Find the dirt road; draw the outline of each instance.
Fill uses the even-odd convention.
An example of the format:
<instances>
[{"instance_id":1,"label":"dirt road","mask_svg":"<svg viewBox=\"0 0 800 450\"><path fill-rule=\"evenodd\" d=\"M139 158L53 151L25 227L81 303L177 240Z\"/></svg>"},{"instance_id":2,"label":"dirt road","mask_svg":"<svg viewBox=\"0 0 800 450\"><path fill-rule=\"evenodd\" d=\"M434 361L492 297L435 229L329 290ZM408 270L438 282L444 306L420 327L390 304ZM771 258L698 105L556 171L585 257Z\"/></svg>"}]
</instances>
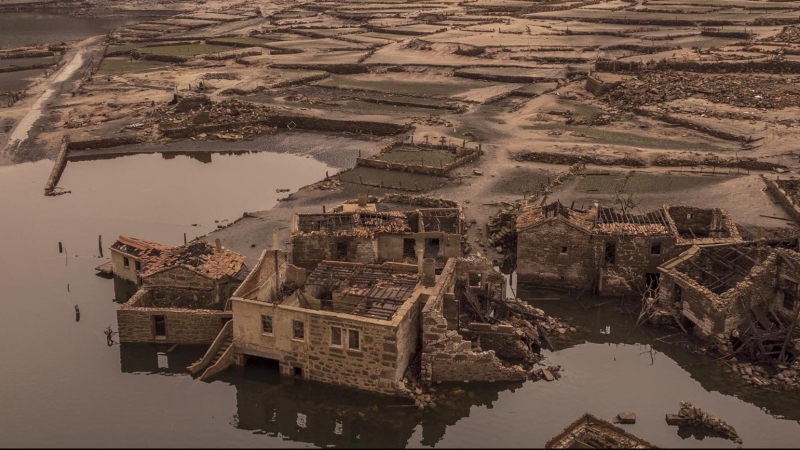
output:
<instances>
[{"instance_id":1,"label":"dirt road","mask_svg":"<svg viewBox=\"0 0 800 450\"><path fill-rule=\"evenodd\" d=\"M11 131L6 143L0 151L0 160L13 160L15 155L23 144L30 138L35 137L36 131L34 127L36 123L42 116L52 98L67 89L69 84L82 76L88 71L95 60L103 53L103 35L92 37L80 42L77 46L70 50L61 61L66 61L55 74L46 79L40 84L34 88L38 94L22 104L19 113L24 114Z\"/></svg>"}]
</instances>

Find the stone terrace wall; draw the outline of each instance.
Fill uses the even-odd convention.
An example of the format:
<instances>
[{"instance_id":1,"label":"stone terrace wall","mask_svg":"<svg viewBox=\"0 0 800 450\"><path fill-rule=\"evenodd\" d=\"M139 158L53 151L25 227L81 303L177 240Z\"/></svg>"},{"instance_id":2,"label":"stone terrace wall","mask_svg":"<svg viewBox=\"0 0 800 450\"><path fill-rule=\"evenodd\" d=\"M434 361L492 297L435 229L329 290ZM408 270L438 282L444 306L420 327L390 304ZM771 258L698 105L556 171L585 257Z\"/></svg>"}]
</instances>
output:
<instances>
[{"instance_id":1,"label":"stone terrace wall","mask_svg":"<svg viewBox=\"0 0 800 450\"><path fill-rule=\"evenodd\" d=\"M297 266L313 270L320 263L325 260L337 260L337 242L347 242L347 262L374 263L378 261L378 239L360 238L345 236L335 236L318 233L317 234L296 236L292 237L293 262Z\"/></svg>"},{"instance_id":2,"label":"stone terrace wall","mask_svg":"<svg viewBox=\"0 0 800 450\"><path fill-rule=\"evenodd\" d=\"M465 339L454 330L447 330L447 322L443 314L443 304L446 291L452 289L455 266L455 260L450 258L437 283L437 290L430 295L422 311L422 332L423 352L421 358L421 382L426 385L442 381L506 381L527 379L527 375L521 367L507 367L496 357L494 351L473 351L471 342Z\"/></svg>"},{"instance_id":3,"label":"stone terrace wall","mask_svg":"<svg viewBox=\"0 0 800 450\"><path fill-rule=\"evenodd\" d=\"M780 186L781 180L772 180L762 175L762 178L766 185L767 190L788 215L797 223L800 224L800 209L794 202L784 189Z\"/></svg>"},{"instance_id":4,"label":"stone terrace wall","mask_svg":"<svg viewBox=\"0 0 800 450\"><path fill-rule=\"evenodd\" d=\"M193 310L176 308L138 307L139 302L146 301L150 293L147 289L140 289L128 302L120 306L117 312L119 339L121 343L164 343L187 344L210 344L214 340L224 324L224 320L232 318L232 313L215 310ZM166 337L156 339L153 327L155 315L165 315L166 331Z\"/></svg>"}]
</instances>

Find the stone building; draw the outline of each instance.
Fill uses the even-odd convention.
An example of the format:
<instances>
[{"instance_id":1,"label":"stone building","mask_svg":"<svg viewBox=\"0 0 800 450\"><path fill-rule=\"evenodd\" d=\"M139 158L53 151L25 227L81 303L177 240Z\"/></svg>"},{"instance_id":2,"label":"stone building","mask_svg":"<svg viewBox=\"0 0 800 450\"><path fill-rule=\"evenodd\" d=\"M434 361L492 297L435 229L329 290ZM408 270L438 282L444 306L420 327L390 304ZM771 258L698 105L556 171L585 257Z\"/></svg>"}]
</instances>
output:
<instances>
[{"instance_id":1,"label":"stone building","mask_svg":"<svg viewBox=\"0 0 800 450\"><path fill-rule=\"evenodd\" d=\"M272 361L282 374L389 395L404 395L404 379L422 378L423 383L438 381L494 381L526 379L527 373L522 367L506 364L495 355L495 350L483 350L459 335L459 328L469 331L468 322L459 318L461 308L456 297L456 286L473 278L481 292L499 294L505 287L505 278L488 266L477 266L466 260L450 258L437 276L434 259L426 259L419 265L391 262L368 264L325 260L312 271L290 264L286 253L279 250L264 251L259 262L231 298L233 317L231 328L222 330L201 363L189 369L194 373L204 371L204 378L225 369L230 364L243 366L253 358ZM472 331L479 334L485 331L486 345L506 348L500 343L520 340L514 328L503 323ZM495 276L484 275L490 269Z\"/></svg>"},{"instance_id":2,"label":"stone building","mask_svg":"<svg viewBox=\"0 0 800 450\"><path fill-rule=\"evenodd\" d=\"M206 344L213 341L222 327L232 316L227 303L232 293L241 283L247 273L243 256L223 248L218 244L214 246L202 241L196 241L184 246L171 247L160 250L158 256L151 258L138 274L141 286L131 299L119 307L117 314L120 342Z\"/></svg>"},{"instance_id":3,"label":"stone building","mask_svg":"<svg viewBox=\"0 0 800 450\"><path fill-rule=\"evenodd\" d=\"M362 197L357 204L345 204L333 211L316 214L293 214L291 227L293 264L311 270L323 261L342 261L368 264L392 261L416 264L423 258L431 258L436 260L437 267L443 267L448 258L462 256L463 212L457 203L449 201L446 207L425 207L387 202L367 203L366 197Z\"/></svg>"},{"instance_id":4,"label":"stone building","mask_svg":"<svg viewBox=\"0 0 800 450\"><path fill-rule=\"evenodd\" d=\"M546 442L545 448L552 449L585 448L658 448L654 445L606 421L586 413L555 436Z\"/></svg>"},{"instance_id":5,"label":"stone building","mask_svg":"<svg viewBox=\"0 0 800 450\"><path fill-rule=\"evenodd\" d=\"M148 264L158 259L163 251L170 249L172 247L138 238L119 236L118 240L114 242L110 248L112 261L112 273L118 277L137 284L140 284L139 272L145 269Z\"/></svg>"},{"instance_id":6,"label":"stone building","mask_svg":"<svg viewBox=\"0 0 800 450\"><path fill-rule=\"evenodd\" d=\"M721 341L727 341L731 336L741 336L755 328L763 331L778 332L796 321L797 312L800 308L800 254L796 253L796 239L793 244L765 241L713 246L694 246L661 266L662 280L661 287L656 298L656 304L686 319L696 335L702 338L717 338ZM779 351L788 342L785 331L775 343L776 348L768 351ZM790 345L788 349L793 357L795 345Z\"/></svg>"},{"instance_id":7,"label":"stone building","mask_svg":"<svg viewBox=\"0 0 800 450\"><path fill-rule=\"evenodd\" d=\"M741 242L738 230L724 210L665 205L651 212L622 211L596 204L589 210L580 210L567 207L557 201L546 205L524 207L516 220L517 246L517 272L522 281L596 291L607 296L628 293L632 288L643 291L657 289L660 276L658 266L692 245L698 245Z\"/></svg>"}]
</instances>

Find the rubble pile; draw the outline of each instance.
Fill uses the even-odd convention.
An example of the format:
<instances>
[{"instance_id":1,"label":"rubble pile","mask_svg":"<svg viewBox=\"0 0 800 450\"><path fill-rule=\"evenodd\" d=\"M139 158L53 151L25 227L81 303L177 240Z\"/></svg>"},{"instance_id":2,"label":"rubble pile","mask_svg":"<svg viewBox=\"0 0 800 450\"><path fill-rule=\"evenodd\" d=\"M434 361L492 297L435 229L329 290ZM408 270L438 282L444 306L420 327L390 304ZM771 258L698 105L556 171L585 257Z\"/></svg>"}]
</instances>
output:
<instances>
[{"instance_id":1,"label":"rubble pile","mask_svg":"<svg viewBox=\"0 0 800 450\"><path fill-rule=\"evenodd\" d=\"M666 420L671 424L692 426L711 430L739 444L743 443L735 429L723 421L718 417L710 414L695 406L691 403L686 401L681 401L678 416L668 415Z\"/></svg>"},{"instance_id":2,"label":"rubble pile","mask_svg":"<svg viewBox=\"0 0 800 450\"><path fill-rule=\"evenodd\" d=\"M800 388L800 360L796 360L791 365L783 364L776 365L777 370L772 370L762 366L746 362L733 362L732 367L733 371L741 375L742 379L748 384L756 387L769 386L785 389L796 389Z\"/></svg>"},{"instance_id":3,"label":"rubble pile","mask_svg":"<svg viewBox=\"0 0 800 450\"><path fill-rule=\"evenodd\" d=\"M723 74L711 75L672 71L663 72L644 72L633 78L624 80L601 99L620 109L630 109L647 105L659 105L665 102L699 96L712 102L747 108L772 109L782 109L800 104L800 93L794 88L800 80L798 76L782 76L750 75L743 77L737 74Z\"/></svg>"},{"instance_id":4,"label":"rubble pile","mask_svg":"<svg viewBox=\"0 0 800 450\"><path fill-rule=\"evenodd\" d=\"M580 163L587 163L599 165L616 165L636 167L643 167L647 165L643 160L626 156L620 157L609 157L597 155L581 155L562 153L542 152L525 151L512 154L512 158L518 161L527 161L563 165L572 165Z\"/></svg>"},{"instance_id":5,"label":"rubble pile","mask_svg":"<svg viewBox=\"0 0 800 450\"><path fill-rule=\"evenodd\" d=\"M277 131L275 127L257 124L258 121L266 121L273 111L268 107L252 103L235 100L228 100L216 103L209 101L203 96L190 97L173 100L174 106L166 108L157 108L155 114L163 117L154 121L161 126L162 132L166 129L206 129L213 128L226 132L211 133L195 132L193 139L200 140L210 139L239 140L254 135L271 133Z\"/></svg>"},{"instance_id":6,"label":"rubble pile","mask_svg":"<svg viewBox=\"0 0 800 450\"><path fill-rule=\"evenodd\" d=\"M746 157L731 158L725 159L712 154L700 158L684 157L678 157L667 154L662 154L652 160L652 166L673 167L687 166L692 167L698 166L740 168L752 170L763 170L786 169L786 166L765 161L759 161L754 158Z\"/></svg>"},{"instance_id":7,"label":"rubble pile","mask_svg":"<svg viewBox=\"0 0 800 450\"><path fill-rule=\"evenodd\" d=\"M440 117L435 115L431 115L426 117L411 117L411 124L417 125L438 126L452 127L452 123Z\"/></svg>"},{"instance_id":8,"label":"rubble pile","mask_svg":"<svg viewBox=\"0 0 800 450\"><path fill-rule=\"evenodd\" d=\"M557 380L561 378L560 372L561 366L548 366L545 368L539 368L533 369L529 372L529 376L532 381L536 381L540 380L551 381Z\"/></svg>"},{"instance_id":9,"label":"rubble pile","mask_svg":"<svg viewBox=\"0 0 800 450\"><path fill-rule=\"evenodd\" d=\"M412 38L403 48L407 49L427 51L432 50L430 43L417 38Z\"/></svg>"},{"instance_id":10,"label":"rubble pile","mask_svg":"<svg viewBox=\"0 0 800 450\"><path fill-rule=\"evenodd\" d=\"M774 36L768 37L761 40L764 42L780 42L785 43L800 44L800 26L795 25L784 26L781 32Z\"/></svg>"},{"instance_id":11,"label":"rubble pile","mask_svg":"<svg viewBox=\"0 0 800 450\"><path fill-rule=\"evenodd\" d=\"M516 217L521 207L521 202L517 202L513 204L508 204L495 215L491 217L487 223L487 234L489 238L489 243L493 246L508 248L513 246Z\"/></svg>"}]
</instances>

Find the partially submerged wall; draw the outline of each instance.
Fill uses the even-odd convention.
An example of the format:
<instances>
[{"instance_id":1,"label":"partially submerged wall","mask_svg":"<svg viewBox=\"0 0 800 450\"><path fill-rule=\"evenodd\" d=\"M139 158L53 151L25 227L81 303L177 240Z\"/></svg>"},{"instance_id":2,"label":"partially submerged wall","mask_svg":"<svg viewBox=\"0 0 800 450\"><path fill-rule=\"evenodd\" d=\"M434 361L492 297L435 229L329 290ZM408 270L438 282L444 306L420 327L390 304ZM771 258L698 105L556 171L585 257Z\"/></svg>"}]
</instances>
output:
<instances>
[{"instance_id":1,"label":"partially submerged wall","mask_svg":"<svg viewBox=\"0 0 800 450\"><path fill-rule=\"evenodd\" d=\"M120 306L117 312L117 320L120 343L164 343L187 344L210 344L216 337L226 321L233 317L230 312L200 309L196 310L177 308L145 307L138 306L143 303L147 303L150 292L146 289L140 289L128 302ZM164 316L165 332L164 336L156 336L155 321L155 316Z\"/></svg>"},{"instance_id":2,"label":"partially submerged wall","mask_svg":"<svg viewBox=\"0 0 800 450\"><path fill-rule=\"evenodd\" d=\"M800 209L786 191L781 185L781 180L772 180L763 175L762 177L766 185L767 192L771 194L771 195L782 208L794 221L796 223L800 224Z\"/></svg>"}]
</instances>

